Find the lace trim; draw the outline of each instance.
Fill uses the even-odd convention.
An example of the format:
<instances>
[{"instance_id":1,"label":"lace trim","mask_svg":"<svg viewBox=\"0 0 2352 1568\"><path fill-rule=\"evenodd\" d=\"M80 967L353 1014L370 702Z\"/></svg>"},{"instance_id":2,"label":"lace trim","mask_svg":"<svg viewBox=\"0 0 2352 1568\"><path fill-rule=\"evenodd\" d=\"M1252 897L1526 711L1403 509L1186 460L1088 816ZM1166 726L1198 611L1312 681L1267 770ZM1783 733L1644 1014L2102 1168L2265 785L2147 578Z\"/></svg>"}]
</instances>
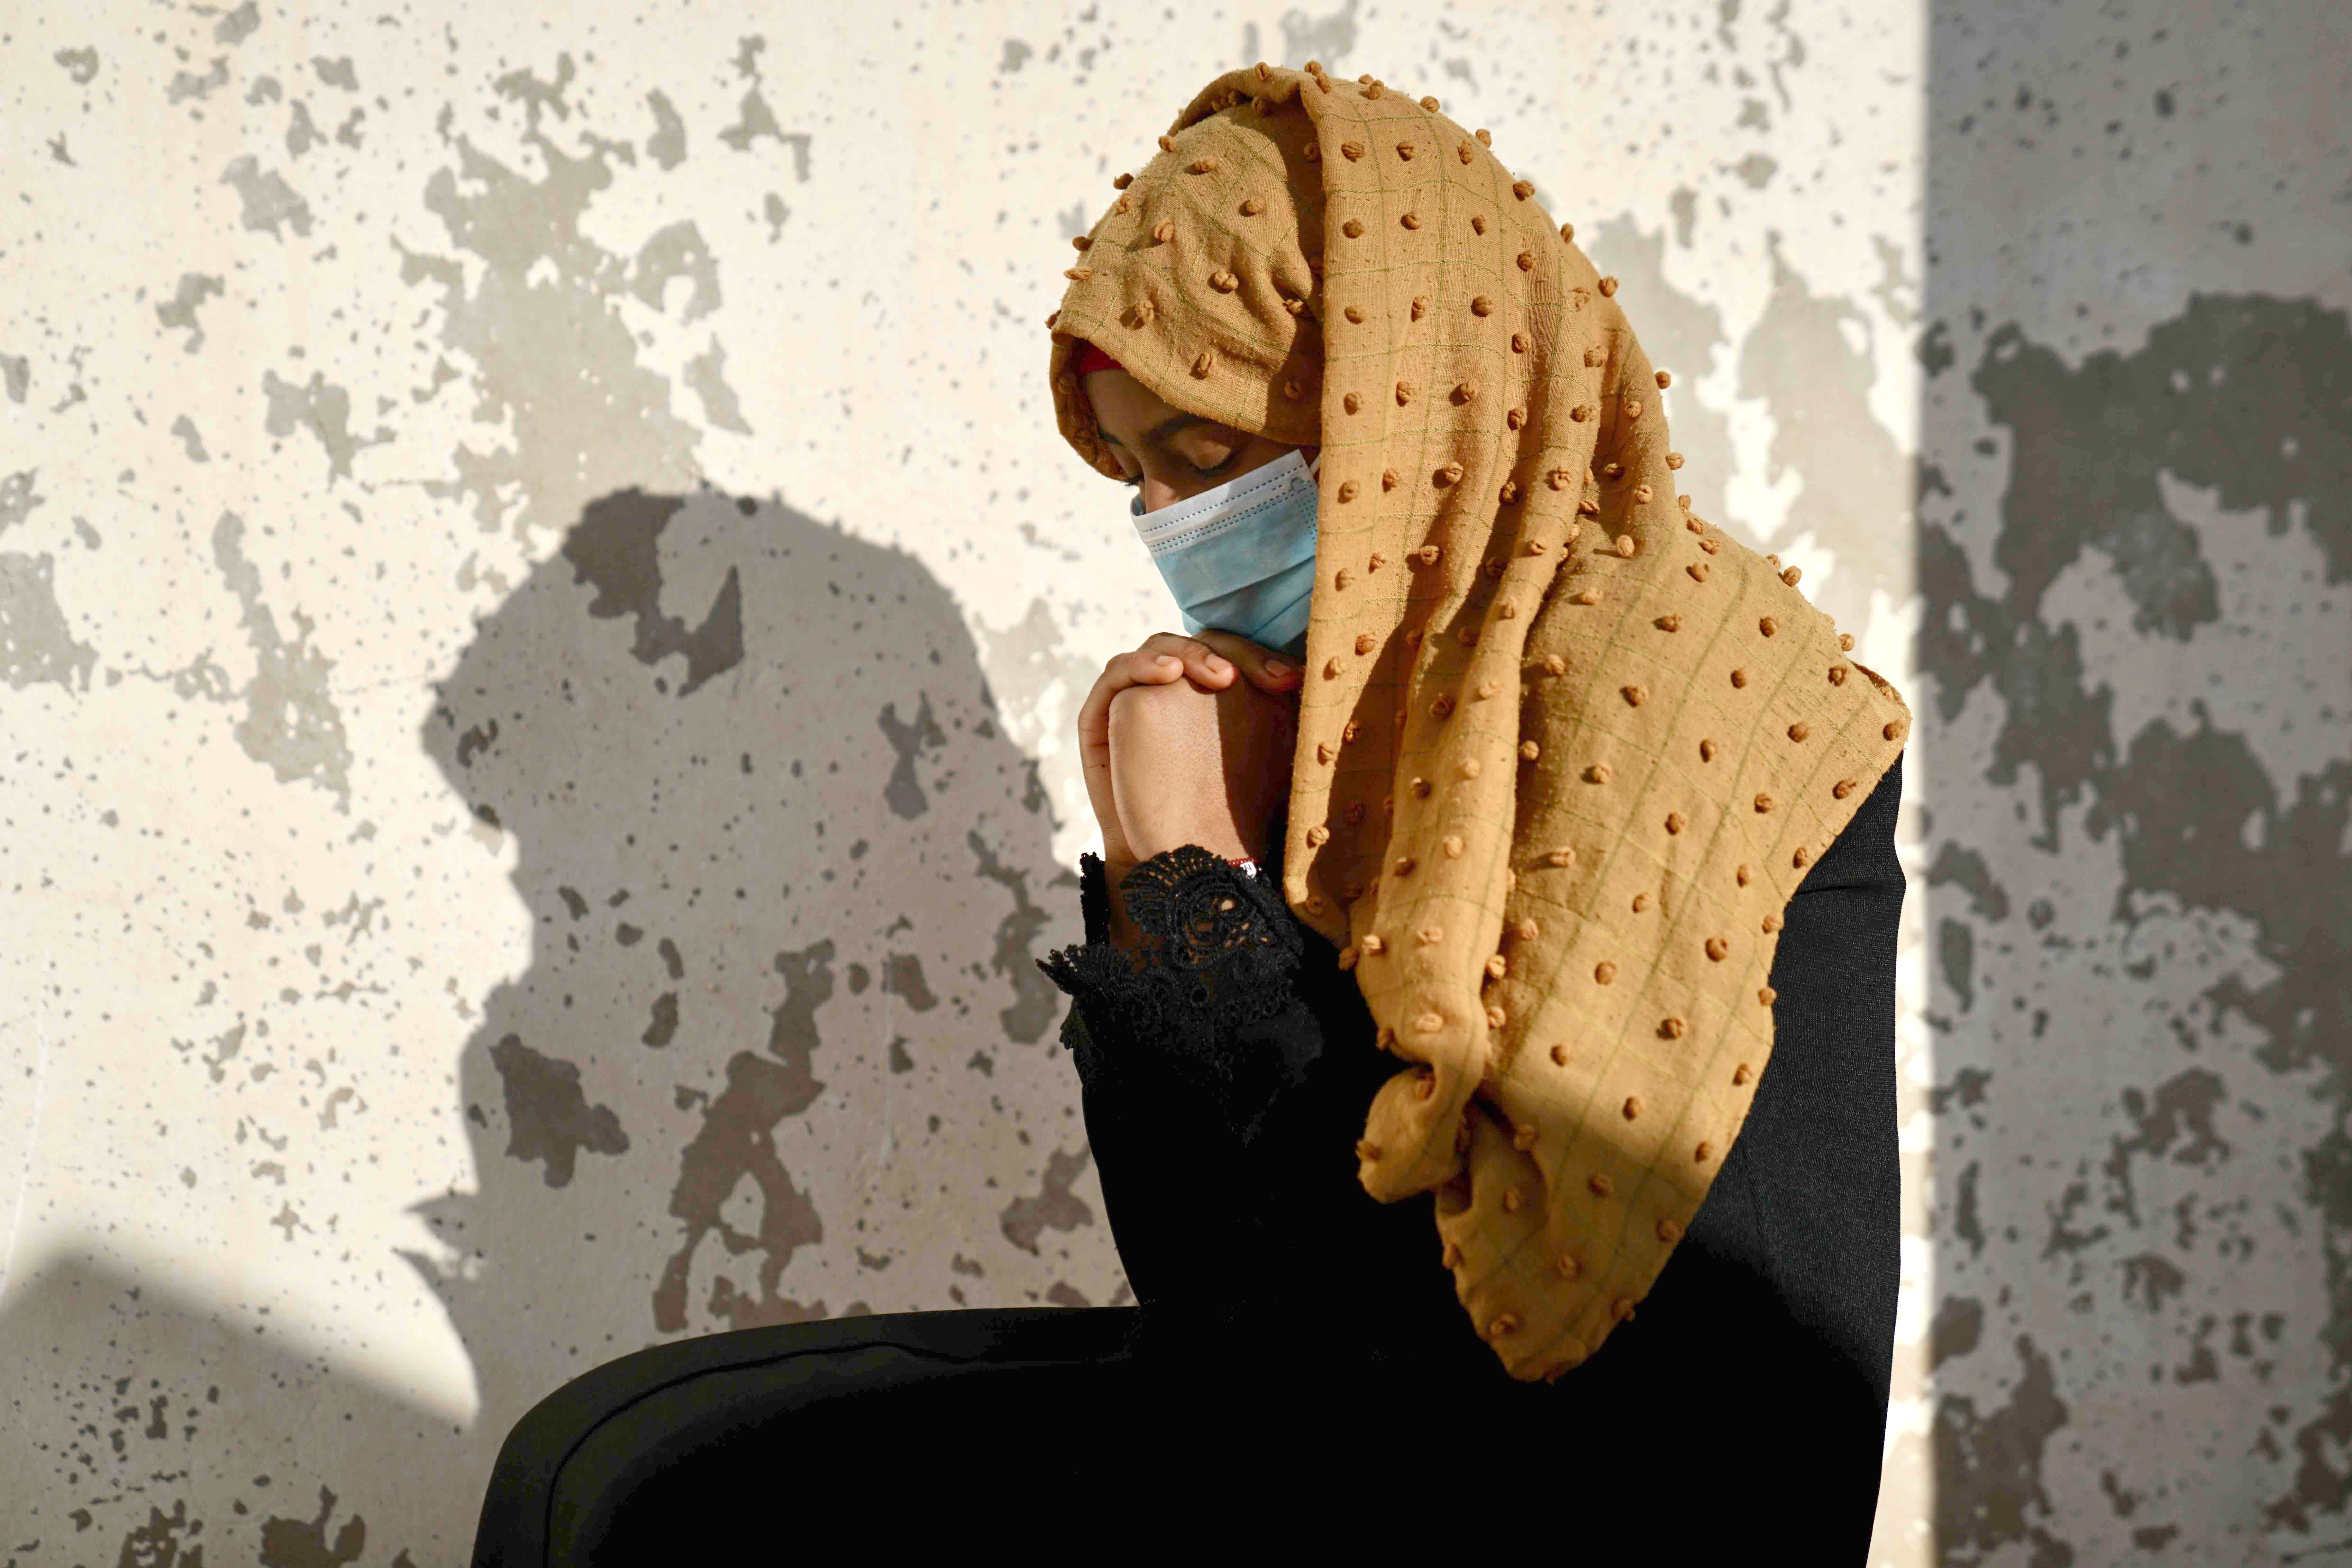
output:
<instances>
[{"instance_id":1,"label":"lace trim","mask_svg":"<svg viewBox=\"0 0 2352 1568\"><path fill-rule=\"evenodd\" d=\"M1304 952L1303 933L1280 897L1278 869L1246 872L1200 847L1187 844L1138 864L1119 882L1129 916L1145 938L1144 951L1132 955L1104 939L1066 947L1036 962L1054 984L1075 999L1060 1036L1088 1087L1171 1070L1212 1096L1239 1120L1249 1121L1286 1074L1277 1054L1236 1047L1236 1035L1294 1005L1293 979ZM1099 858L1082 856L1082 902L1106 876Z\"/></svg>"}]
</instances>

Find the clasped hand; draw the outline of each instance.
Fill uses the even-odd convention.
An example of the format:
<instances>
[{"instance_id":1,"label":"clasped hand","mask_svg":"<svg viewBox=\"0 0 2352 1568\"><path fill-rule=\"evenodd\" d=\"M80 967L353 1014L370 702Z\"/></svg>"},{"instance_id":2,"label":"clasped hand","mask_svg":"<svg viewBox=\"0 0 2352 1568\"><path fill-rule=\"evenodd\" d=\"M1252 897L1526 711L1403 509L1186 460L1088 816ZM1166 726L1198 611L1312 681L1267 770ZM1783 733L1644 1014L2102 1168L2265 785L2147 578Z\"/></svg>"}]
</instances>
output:
<instances>
[{"instance_id":1,"label":"clasped hand","mask_svg":"<svg viewBox=\"0 0 2352 1568\"><path fill-rule=\"evenodd\" d=\"M1232 633L1210 630L1194 637L1162 633L1108 660L1079 711L1078 733L1086 783L1105 845L1103 857L1113 909L1113 941L1132 950L1138 942L1118 893L1118 880L1140 861L1189 843L1228 858L1265 859L1272 824L1287 801L1302 670L1274 651Z\"/></svg>"}]
</instances>

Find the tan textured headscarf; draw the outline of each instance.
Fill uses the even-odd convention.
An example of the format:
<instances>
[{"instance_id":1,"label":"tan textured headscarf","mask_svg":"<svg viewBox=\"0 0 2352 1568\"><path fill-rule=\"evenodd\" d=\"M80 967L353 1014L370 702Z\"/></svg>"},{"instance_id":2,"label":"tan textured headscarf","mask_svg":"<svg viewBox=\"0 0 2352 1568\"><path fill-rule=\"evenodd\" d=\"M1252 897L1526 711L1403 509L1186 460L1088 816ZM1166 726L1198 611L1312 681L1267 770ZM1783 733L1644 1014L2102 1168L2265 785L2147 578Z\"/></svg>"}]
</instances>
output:
<instances>
[{"instance_id":1,"label":"tan textured headscarf","mask_svg":"<svg viewBox=\"0 0 2352 1568\"><path fill-rule=\"evenodd\" d=\"M1261 65L1220 75L1194 98L1087 237L1052 328L1051 374L1059 428L1089 464L1117 477L1072 364L1082 340L1096 342L1166 404L1292 445L1320 444L1317 566L1286 847L1286 900L1351 964L1385 1047L1409 1063L1374 1098L1356 1155L1366 1192L1385 1202L1432 1192L1443 1255L1471 1321L1514 1378L1553 1377L1583 1361L1644 1297L1706 1194L1742 1123L1773 1047L1769 975L1784 908L1903 747L1908 707L1794 586L1799 577L1708 526L1676 493L1657 373L1605 279L1474 133L1371 77L1333 81L1313 61L1302 71Z\"/></svg>"}]
</instances>

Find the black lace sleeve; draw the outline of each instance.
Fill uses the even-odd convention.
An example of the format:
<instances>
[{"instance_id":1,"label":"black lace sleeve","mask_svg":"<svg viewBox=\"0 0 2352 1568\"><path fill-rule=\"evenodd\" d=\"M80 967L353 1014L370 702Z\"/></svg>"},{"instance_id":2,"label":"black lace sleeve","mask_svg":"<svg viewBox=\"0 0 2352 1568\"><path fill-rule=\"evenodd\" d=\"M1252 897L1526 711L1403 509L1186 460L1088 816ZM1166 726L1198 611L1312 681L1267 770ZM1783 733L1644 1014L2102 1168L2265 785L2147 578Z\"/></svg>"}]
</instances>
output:
<instances>
[{"instance_id":1,"label":"black lace sleeve","mask_svg":"<svg viewBox=\"0 0 2352 1568\"><path fill-rule=\"evenodd\" d=\"M1238 1039L1251 1026L1282 1014L1296 1000L1292 982L1303 952L1302 929L1279 895L1278 870L1250 873L1196 846L1182 846L1138 865L1120 882L1129 914L1144 936L1144 949L1133 955L1108 942L1103 862L1090 854L1082 858L1082 900L1089 940L1039 960L1039 966L1074 1002L1061 1036L1087 1088L1112 1088L1120 1079L1145 1079L1161 1090L1181 1084L1215 1110L1217 1121L1237 1132L1246 1132L1284 1083L1297 1079L1281 1053L1241 1048Z\"/></svg>"},{"instance_id":2,"label":"black lace sleeve","mask_svg":"<svg viewBox=\"0 0 2352 1568\"><path fill-rule=\"evenodd\" d=\"M1132 954L1110 943L1104 864L1091 854L1082 859L1081 900L1088 940L1039 960L1040 968L1073 1000L1061 1034L1078 1068L1086 1122L1113 1236L1130 1282L1145 1305L1231 1300L1273 1282L1299 1226L1276 1218L1301 1186L1288 1167L1300 1142L1300 1109L1315 1097L1303 1088L1325 1047L1322 1025L1309 1001L1323 969L1345 982L1328 943L1298 923L1280 896L1279 866L1247 872L1197 846L1185 846L1142 862L1119 887L1144 945ZM1311 1139L1333 1176L1353 1184L1352 1135Z\"/></svg>"}]
</instances>

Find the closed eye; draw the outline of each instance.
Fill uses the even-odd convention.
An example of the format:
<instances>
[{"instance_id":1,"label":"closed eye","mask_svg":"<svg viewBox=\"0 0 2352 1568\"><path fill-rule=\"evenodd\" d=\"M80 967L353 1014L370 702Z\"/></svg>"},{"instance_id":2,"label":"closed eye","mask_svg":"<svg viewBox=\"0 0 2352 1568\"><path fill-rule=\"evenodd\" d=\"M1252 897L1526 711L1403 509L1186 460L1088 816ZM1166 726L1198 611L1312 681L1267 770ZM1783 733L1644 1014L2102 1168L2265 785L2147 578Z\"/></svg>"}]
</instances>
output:
<instances>
[{"instance_id":1,"label":"closed eye","mask_svg":"<svg viewBox=\"0 0 2352 1568\"><path fill-rule=\"evenodd\" d=\"M1193 465L1192 471L1197 478L1204 479L1215 479L1232 468L1242 454L1237 450L1223 462L1212 468L1202 468ZM1121 479L1121 483L1130 488L1139 488L1143 481L1143 476L1139 473L1134 476Z\"/></svg>"}]
</instances>

